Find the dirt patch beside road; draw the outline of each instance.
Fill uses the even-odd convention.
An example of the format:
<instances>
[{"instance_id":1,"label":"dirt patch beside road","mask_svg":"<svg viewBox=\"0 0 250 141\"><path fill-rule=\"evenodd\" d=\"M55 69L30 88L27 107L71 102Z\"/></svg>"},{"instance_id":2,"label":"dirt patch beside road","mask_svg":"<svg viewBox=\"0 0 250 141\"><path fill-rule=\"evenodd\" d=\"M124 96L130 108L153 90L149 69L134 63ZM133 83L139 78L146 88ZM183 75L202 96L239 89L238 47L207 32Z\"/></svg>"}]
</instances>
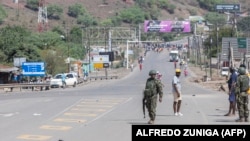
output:
<instances>
[{"instance_id":1,"label":"dirt patch beside road","mask_svg":"<svg viewBox=\"0 0 250 141\"><path fill-rule=\"evenodd\" d=\"M201 69L200 67L190 66L189 65L189 70L190 70L192 74L190 78L189 77L189 82L196 83L202 86L213 90L222 91L228 92L228 88L227 83L228 78L224 76L221 76L217 69L212 69L212 78L208 77L210 76L210 70L211 69L207 68L207 74L205 69ZM208 75L207 81L205 81L205 77L203 77L207 75Z\"/></svg>"},{"instance_id":2,"label":"dirt patch beside road","mask_svg":"<svg viewBox=\"0 0 250 141\"><path fill-rule=\"evenodd\" d=\"M117 76L117 78L122 78L127 75L131 72L130 67L128 70L126 67L123 67L119 68L109 69L109 68L105 70L105 68L94 71L90 73L90 77L100 77L109 76L107 77L112 76Z\"/></svg>"}]
</instances>

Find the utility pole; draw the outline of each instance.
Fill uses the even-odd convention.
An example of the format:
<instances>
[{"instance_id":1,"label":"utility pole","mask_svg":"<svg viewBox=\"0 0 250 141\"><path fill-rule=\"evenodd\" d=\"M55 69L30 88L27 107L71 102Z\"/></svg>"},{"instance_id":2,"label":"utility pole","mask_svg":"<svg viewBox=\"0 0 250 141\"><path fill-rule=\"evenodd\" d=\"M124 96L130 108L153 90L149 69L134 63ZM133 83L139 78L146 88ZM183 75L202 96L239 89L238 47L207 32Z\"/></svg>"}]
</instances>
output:
<instances>
[{"instance_id":1,"label":"utility pole","mask_svg":"<svg viewBox=\"0 0 250 141\"><path fill-rule=\"evenodd\" d=\"M200 41L201 37L202 36L198 35L198 43L197 41L198 47L198 51L197 55L199 56L197 56L198 64L199 64L201 69L202 69L201 66L202 62L201 64L201 48L200 44L201 42Z\"/></svg>"},{"instance_id":2,"label":"utility pole","mask_svg":"<svg viewBox=\"0 0 250 141\"><path fill-rule=\"evenodd\" d=\"M138 37L139 49L141 46L141 25L139 23L138 32Z\"/></svg>"},{"instance_id":3,"label":"utility pole","mask_svg":"<svg viewBox=\"0 0 250 141\"><path fill-rule=\"evenodd\" d=\"M195 55L195 68L197 64L197 51L196 37L196 22L194 26L194 30L193 43L193 48L195 44L195 49L196 51L194 51Z\"/></svg>"},{"instance_id":4,"label":"utility pole","mask_svg":"<svg viewBox=\"0 0 250 141\"><path fill-rule=\"evenodd\" d=\"M188 48L187 59L190 59L190 37L188 35Z\"/></svg>"},{"instance_id":5,"label":"utility pole","mask_svg":"<svg viewBox=\"0 0 250 141\"><path fill-rule=\"evenodd\" d=\"M88 54L89 58L88 56L89 60L89 75L91 72L91 63L90 58L91 60L90 55L90 51L91 53L90 48L90 39L89 30L87 28L87 32L88 44Z\"/></svg>"},{"instance_id":6,"label":"utility pole","mask_svg":"<svg viewBox=\"0 0 250 141\"><path fill-rule=\"evenodd\" d=\"M231 42L229 41L228 55L229 65L229 67L234 67L234 61L233 54L233 50L231 46Z\"/></svg>"},{"instance_id":7,"label":"utility pole","mask_svg":"<svg viewBox=\"0 0 250 141\"><path fill-rule=\"evenodd\" d=\"M211 56L212 48L212 38L210 34L210 50L209 54L210 60L210 77L212 80L212 54Z\"/></svg>"},{"instance_id":8,"label":"utility pole","mask_svg":"<svg viewBox=\"0 0 250 141\"><path fill-rule=\"evenodd\" d=\"M66 35L67 49L67 59L68 63L67 61L68 65L68 73L70 73L70 59L69 46L69 31L68 30L70 29L66 29Z\"/></svg>"},{"instance_id":9,"label":"utility pole","mask_svg":"<svg viewBox=\"0 0 250 141\"><path fill-rule=\"evenodd\" d=\"M216 43L217 57L217 73L219 76L220 62L219 52L218 43L218 31L219 29L217 21L216 24Z\"/></svg>"}]
</instances>

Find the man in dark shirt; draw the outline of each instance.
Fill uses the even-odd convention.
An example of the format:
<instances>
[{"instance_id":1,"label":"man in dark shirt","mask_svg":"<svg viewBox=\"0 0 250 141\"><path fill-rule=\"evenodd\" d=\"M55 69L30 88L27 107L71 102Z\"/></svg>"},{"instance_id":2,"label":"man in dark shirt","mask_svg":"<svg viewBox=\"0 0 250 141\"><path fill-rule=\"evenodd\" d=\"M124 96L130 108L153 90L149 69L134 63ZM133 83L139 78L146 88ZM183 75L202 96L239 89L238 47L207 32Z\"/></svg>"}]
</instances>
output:
<instances>
[{"instance_id":1,"label":"man in dark shirt","mask_svg":"<svg viewBox=\"0 0 250 141\"><path fill-rule=\"evenodd\" d=\"M228 81L229 97L229 110L227 114L224 115L226 116L230 116L235 115L236 106L236 102L235 89L235 85L237 81L237 75L234 68L230 67L230 73L231 73L230 77Z\"/></svg>"}]
</instances>

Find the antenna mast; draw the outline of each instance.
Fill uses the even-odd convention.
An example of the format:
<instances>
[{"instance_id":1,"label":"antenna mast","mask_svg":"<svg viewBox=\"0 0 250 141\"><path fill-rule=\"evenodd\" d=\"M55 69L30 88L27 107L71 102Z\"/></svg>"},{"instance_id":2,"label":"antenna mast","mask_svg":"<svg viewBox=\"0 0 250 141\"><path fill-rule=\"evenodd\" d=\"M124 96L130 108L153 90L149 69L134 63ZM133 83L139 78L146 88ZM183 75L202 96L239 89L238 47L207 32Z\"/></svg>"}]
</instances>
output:
<instances>
[{"instance_id":1,"label":"antenna mast","mask_svg":"<svg viewBox=\"0 0 250 141\"><path fill-rule=\"evenodd\" d=\"M47 14L47 7L45 5L45 0L39 0L38 11L38 31L41 32L47 30L48 23Z\"/></svg>"}]
</instances>

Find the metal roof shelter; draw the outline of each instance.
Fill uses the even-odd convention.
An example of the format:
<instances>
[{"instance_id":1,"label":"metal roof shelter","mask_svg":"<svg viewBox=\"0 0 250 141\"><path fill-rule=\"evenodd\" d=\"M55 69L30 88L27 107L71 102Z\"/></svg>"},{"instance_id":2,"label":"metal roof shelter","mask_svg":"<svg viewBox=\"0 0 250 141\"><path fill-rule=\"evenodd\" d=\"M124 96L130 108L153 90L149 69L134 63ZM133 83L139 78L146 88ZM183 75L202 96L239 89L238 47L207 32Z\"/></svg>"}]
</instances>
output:
<instances>
[{"instance_id":1,"label":"metal roof shelter","mask_svg":"<svg viewBox=\"0 0 250 141\"><path fill-rule=\"evenodd\" d=\"M19 68L15 67L8 66L0 65L0 72L5 72L9 73L10 72L14 72L19 70Z\"/></svg>"}]
</instances>

